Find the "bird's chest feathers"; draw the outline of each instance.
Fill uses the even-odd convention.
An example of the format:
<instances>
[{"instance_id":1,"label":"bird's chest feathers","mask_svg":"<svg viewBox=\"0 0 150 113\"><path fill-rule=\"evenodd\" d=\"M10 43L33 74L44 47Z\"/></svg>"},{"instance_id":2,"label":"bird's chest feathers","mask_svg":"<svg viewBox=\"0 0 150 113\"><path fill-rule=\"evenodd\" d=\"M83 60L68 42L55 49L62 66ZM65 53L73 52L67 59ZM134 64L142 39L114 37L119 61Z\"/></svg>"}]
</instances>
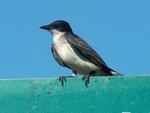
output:
<instances>
[{"instance_id":1,"label":"bird's chest feathers","mask_svg":"<svg viewBox=\"0 0 150 113\"><path fill-rule=\"evenodd\" d=\"M58 37L54 37L54 44L59 55L63 61L69 63L73 62L73 61L78 59L77 56L74 51L68 43L66 39L64 38L66 37L60 36L56 36Z\"/></svg>"}]
</instances>

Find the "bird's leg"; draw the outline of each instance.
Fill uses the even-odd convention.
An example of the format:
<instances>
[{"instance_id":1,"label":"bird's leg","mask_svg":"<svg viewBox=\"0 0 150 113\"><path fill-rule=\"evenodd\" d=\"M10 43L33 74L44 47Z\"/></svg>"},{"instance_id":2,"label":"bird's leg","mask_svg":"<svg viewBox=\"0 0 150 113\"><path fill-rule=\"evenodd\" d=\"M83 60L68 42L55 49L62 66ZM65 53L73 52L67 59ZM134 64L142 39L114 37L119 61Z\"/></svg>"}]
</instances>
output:
<instances>
[{"instance_id":1,"label":"bird's leg","mask_svg":"<svg viewBox=\"0 0 150 113\"><path fill-rule=\"evenodd\" d=\"M84 75L82 78L83 81L85 81L85 86L88 87L90 76L88 75Z\"/></svg>"},{"instance_id":2,"label":"bird's leg","mask_svg":"<svg viewBox=\"0 0 150 113\"><path fill-rule=\"evenodd\" d=\"M64 87L64 82L68 82L66 80L66 76L60 76L59 78L59 82L60 81L62 86Z\"/></svg>"},{"instance_id":3,"label":"bird's leg","mask_svg":"<svg viewBox=\"0 0 150 113\"><path fill-rule=\"evenodd\" d=\"M73 71L73 74L69 76L61 76L59 77L59 81L60 81L62 86L64 87L64 82L67 82L66 78L76 77L77 73L78 72Z\"/></svg>"}]
</instances>

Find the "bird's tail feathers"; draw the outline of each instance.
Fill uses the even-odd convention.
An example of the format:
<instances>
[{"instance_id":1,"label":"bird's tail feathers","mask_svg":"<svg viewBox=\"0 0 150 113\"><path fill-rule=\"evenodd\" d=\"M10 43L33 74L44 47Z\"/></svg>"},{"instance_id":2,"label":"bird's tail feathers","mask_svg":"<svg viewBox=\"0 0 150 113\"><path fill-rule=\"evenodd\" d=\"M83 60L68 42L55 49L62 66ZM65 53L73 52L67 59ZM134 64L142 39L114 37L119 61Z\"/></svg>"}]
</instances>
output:
<instances>
[{"instance_id":1,"label":"bird's tail feathers","mask_svg":"<svg viewBox=\"0 0 150 113\"><path fill-rule=\"evenodd\" d=\"M122 76L124 75L118 72L113 70L114 69L109 68L112 75L115 76Z\"/></svg>"}]
</instances>

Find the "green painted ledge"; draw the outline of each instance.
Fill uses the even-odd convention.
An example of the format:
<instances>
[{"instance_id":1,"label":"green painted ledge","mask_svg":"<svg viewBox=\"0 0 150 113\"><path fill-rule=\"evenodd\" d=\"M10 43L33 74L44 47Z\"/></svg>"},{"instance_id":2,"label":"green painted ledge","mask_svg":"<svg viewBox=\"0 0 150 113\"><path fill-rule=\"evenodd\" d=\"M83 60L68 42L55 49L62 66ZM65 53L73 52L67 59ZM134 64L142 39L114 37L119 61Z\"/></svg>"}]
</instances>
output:
<instances>
[{"instance_id":1,"label":"green painted ledge","mask_svg":"<svg viewBox=\"0 0 150 113\"><path fill-rule=\"evenodd\" d=\"M35 79L26 79L4 80L0 80L0 113L126 113L124 112L133 113L150 113L150 76L129 76L127 77L94 77L90 79L90 83L89 88L86 88L81 78L67 79L67 82L64 87L61 86L59 81L55 78Z\"/></svg>"}]
</instances>

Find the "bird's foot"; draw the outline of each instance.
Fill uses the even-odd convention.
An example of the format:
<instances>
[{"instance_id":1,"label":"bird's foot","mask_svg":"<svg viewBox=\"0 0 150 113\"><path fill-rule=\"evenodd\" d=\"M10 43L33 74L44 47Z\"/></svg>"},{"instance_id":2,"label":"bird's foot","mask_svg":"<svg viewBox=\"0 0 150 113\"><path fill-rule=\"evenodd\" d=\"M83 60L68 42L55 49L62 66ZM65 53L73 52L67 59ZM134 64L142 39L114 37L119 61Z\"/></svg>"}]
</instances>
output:
<instances>
[{"instance_id":1,"label":"bird's foot","mask_svg":"<svg viewBox=\"0 0 150 113\"><path fill-rule=\"evenodd\" d=\"M84 75L82 78L83 81L85 81L85 85L88 89L88 87L90 76L89 75Z\"/></svg>"},{"instance_id":2,"label":"bird's foot","mask_svg":"<svg viewBox=\"0 0 150 113\"><path fill-rule=\"evenodd\" d=\"M62 86L64 87L64 81L66 84L67 81L65 76L60 76L59 78L59 82L60 81Z\"/></svg>"},{"instance_id":3,"label":"bird's foot","mask_svg":"<svg viewBox=\"0 0 150 113\"><path fill-rule=\"evenodd\" d=\"M64 87L64 83L68 82L67 81L66 78L75 78L76 76L77 75L73 74L70 76L61 76L59 77L59 81L60 81L62 86Z\"/></svg>"}]
</instances>

